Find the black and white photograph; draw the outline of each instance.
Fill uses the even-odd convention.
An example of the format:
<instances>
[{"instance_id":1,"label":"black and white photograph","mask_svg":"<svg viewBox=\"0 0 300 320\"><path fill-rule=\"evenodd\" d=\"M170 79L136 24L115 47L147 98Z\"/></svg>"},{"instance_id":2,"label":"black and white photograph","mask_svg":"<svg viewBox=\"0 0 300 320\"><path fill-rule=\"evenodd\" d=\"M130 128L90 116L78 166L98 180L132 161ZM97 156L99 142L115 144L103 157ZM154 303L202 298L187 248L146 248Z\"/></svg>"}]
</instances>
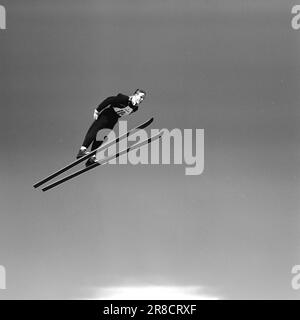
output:
<instances>
[{"instance_id":1,"label":"black and white photograph","mask_svg":"<svg viewBox=\"0 0 300 320\"><path fill-rule=\"evenodd\" d=\"M111 301L134 300L300 300L300 0L13 0L0 0L0 127L1 145L0 170L0 300L96 300ZM142 311L137 308L121 309L109 302L102 315L135 317ZM189 305L149 309L148 313L170 314L193 313L195 306Z\"/></svg>"}]
</instances>

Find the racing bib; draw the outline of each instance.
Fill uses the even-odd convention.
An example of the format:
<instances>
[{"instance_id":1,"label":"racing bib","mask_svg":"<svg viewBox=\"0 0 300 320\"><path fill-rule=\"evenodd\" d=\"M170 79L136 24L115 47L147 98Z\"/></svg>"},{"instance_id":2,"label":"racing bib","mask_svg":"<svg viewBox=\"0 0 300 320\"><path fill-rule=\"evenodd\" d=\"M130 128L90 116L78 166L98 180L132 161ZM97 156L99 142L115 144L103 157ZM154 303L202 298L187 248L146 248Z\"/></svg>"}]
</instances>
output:
<instances>
[{"instance_id":1,"label":"racing bib","mask_svg":"<svg viewBox=\"0 0 300 320\"><path fill-rule=\"evenodd\" d=\"M125 116L130 114L134 111L133 110L131 107L127 106L128 107L122 108L115 107L113 108L116 113L120 116Z\"/></svg>"}]
</instances>

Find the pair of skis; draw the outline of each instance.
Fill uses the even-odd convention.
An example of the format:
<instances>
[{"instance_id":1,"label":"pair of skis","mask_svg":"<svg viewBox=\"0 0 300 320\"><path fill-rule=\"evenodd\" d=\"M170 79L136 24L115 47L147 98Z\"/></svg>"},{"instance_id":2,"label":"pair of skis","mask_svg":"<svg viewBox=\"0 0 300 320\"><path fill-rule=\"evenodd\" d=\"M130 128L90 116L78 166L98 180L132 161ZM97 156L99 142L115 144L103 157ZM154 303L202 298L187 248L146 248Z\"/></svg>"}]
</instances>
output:
<instances>
[{"instance_id":1,"label":"pair of skis","mask_svg":"<svg viewBox=\"0 0 300 320\"><path fill-rule=\"evenodd\" d=\"M101 165L107 164L109 161L129 152L129 151L137 149L155 140L160 138L162 136L162 132L160 132L131 146L127 148L122 150L115 154L102 159L87 167L79 170L57 181L50 184L42 189L42 191L46 191L51 189L63 183L80 175ZM122 135L113 140L107 142L103 144L98 148L92 151L88 154L69 164L38 182L34 186L34 188L37 188L56 177L93 156L97 154L96 153L106 149L110 146L117 143L122 139L126 138L137 130L143 129L149 126L153 121L153 117L147 121L136 127L128 131Z\"/></svg>"}]
</instances>

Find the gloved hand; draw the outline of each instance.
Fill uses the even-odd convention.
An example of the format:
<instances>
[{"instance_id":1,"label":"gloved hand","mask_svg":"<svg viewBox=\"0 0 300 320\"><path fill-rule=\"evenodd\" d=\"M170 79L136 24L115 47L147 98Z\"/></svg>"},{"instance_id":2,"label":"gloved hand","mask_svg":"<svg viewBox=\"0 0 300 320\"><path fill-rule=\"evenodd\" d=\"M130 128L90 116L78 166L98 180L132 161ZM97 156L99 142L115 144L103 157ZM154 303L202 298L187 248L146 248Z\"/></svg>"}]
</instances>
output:
<instances>
[{"instance_id":1,"label":"gloved hand","mask_svg":"<svg viewBox=\"0 0 300 320\"><path fill-rule=\"evenodd\" d=\"M101 112L96 111L98 110L96 109L95 108L93 116L94 120L97 120L100 113Z\"/></svg>"}]
</instances>

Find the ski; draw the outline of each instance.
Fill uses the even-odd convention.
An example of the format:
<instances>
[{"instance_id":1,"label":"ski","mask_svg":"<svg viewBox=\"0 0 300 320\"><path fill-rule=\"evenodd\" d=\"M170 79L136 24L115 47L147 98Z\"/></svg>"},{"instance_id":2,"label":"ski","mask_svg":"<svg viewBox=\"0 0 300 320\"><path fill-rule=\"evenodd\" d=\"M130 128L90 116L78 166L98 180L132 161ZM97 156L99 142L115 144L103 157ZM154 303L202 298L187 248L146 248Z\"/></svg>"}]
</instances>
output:
<instances>
[{"instance_id":1,"label":"ski","mask_svg":"<svg viewBox=\"0 0 300 320\"><path fill-rule=\"evenodd\" d=\"M161 138L162 134L163 136L163 131L160 132L154 135L149 138L135 144L113 155L109 156L90 166L83 169L77 171L43 188L42 191L46 191L51 189L63 183L80 175L101 165L107 164L110 160L117 158L121 155L122 155L131 151L139 148L145 145L150 143L155 140Z\"/></svg>"},{"instance_id":2,"label":"ski","mask_svg":"<svg viewBox=\"0 0 300 320\"><path fill-rule=\"evenodd\" d=\"M147 121L139 125L128 131L122 135L114 139L103 144L98 148L93 150L88 154L80 158L69 164L38 182L32 187L37 188L56 177L61 174L72 168L78 164L88 159L94 155L98 152L103 150L114 144L127 137L136 130L138 130L143 129L147 127L153 122L154 118L152 117Z\"/></svg>"}]
</instances>

